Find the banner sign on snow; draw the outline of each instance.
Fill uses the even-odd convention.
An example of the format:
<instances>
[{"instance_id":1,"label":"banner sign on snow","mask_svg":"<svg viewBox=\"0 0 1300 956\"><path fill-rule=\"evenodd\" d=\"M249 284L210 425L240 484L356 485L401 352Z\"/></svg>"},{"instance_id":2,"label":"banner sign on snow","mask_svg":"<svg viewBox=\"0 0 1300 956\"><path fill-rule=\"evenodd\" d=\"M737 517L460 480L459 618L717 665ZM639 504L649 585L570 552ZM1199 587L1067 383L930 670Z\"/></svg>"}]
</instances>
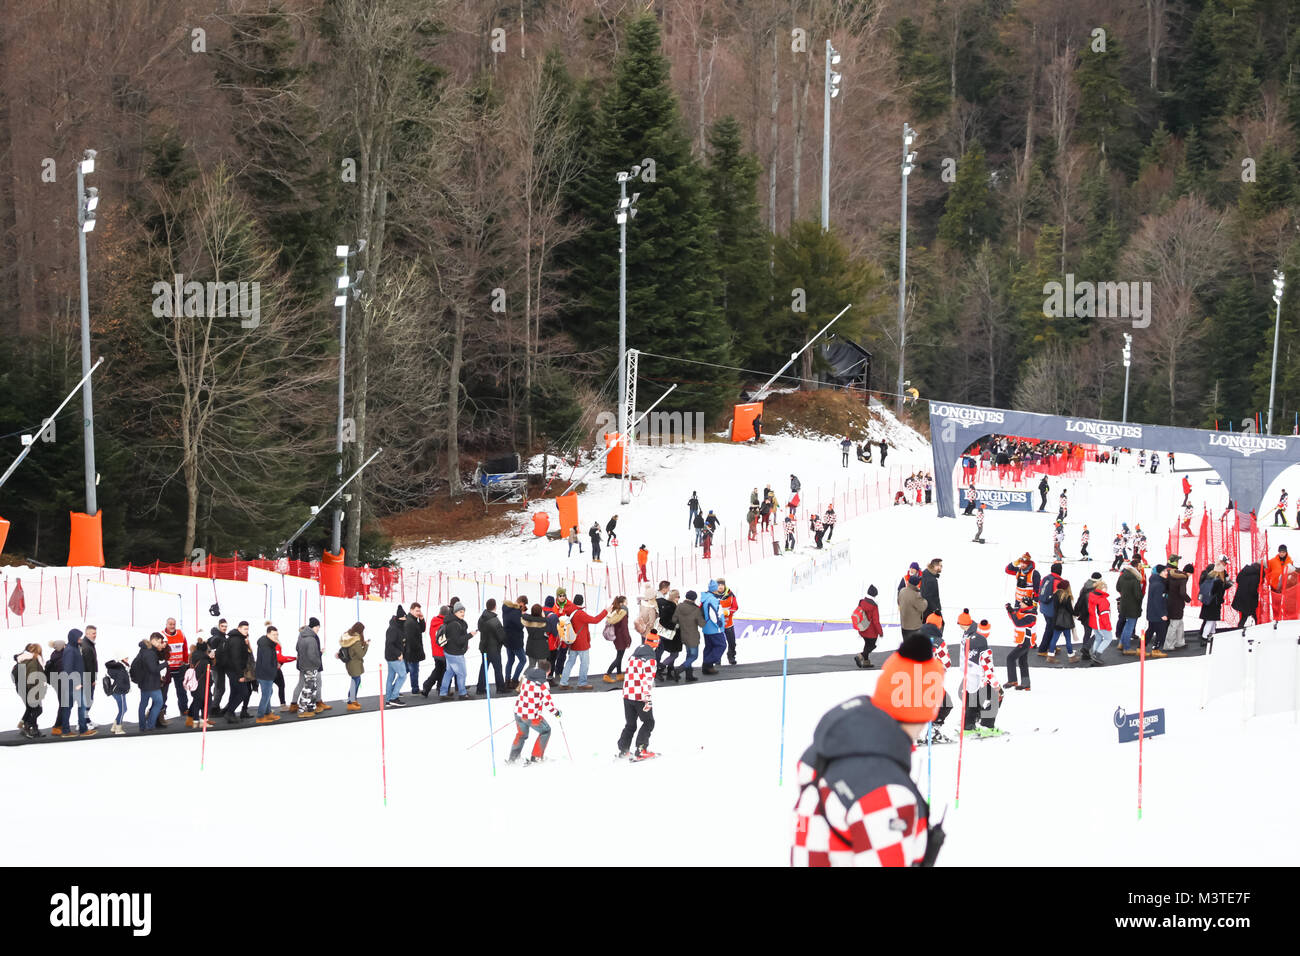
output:
<instances>
[{"instance_id":1,"label":"banner sign on snow","mask_svg":"<svg viewBox=\"0 0 1300 956\"><path fill-rule=\"evenodd\" d=\"M1118 743L1133 742L1139 740L1139 716L1135 714L1127 714L1122 706L1116 709L1113 720L1118 732ZM1159 708L1145 711L1145 728L1141 735L1148 738L1164 734L1165 730L1164 708Z\"/></svg>"},{"instance_id":2,"label":"banner sign on snow","mask_svg":"<svg viewBox=\"0 0 1300 956\"><path fill-rule=\"evenodd\" d=\"M1025 490L985 489L975 488L976 503L984 502L986 509L995 510L1033 511L1032 491ZM963 509L967 503L967 497L968 489L962 488L959 494L958 503Z\"/></svg>"},{"instance_id":3,"label":"banner sign on snow","mask_svg":"<svg viewBox=\"0 0 1300 956\"><path fill-rule=\"evenodd\" d=\"M852 627L848 621L828 621L761 619L746 619L736 616L733 621L739 640L754 637L788 637L795 634L818 633L827 630L840 630Z\"/></svg>"}]
</instances>

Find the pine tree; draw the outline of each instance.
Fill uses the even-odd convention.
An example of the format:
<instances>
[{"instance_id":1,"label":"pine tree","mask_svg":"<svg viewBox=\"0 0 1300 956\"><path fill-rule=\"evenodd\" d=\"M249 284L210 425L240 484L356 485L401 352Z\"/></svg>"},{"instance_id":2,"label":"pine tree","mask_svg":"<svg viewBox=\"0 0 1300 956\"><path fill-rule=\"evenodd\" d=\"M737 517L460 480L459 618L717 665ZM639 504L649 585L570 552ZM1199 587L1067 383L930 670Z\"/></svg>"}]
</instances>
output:
<instances>
[{"instance_id":1,"label":"pine tree","mask_svg":"<svg viewBox=\"0 0 1300 956\"><path fill-rule=\"evenodd\" d=\"M1083 49L1075 75L1080 94L1078 112L1078 133L1086 141L1096 146L1101 155L1122 168L1134 164L1136 142L1132 132L1134 105L1134 97L1123 81L1123 48L1115 31L1106 28L1107 42L1105 51L1098 51L1089 46Z\"/></svg>"},{"instance_id":2,"label":"pine tree","mask_svg":"<svg viewBox=\"0 0 1300 956\"><path fill-rule=\"evenodd\" d=\"M938 230L939 238L966 255L973 254L985 240L994 240L999 230L998 216L983 148L976 142L963 155L957 167L957 176L948 197Z\"/></svg>"},{"instance_id":3,"label":"pine tree","mask_svg":"<svg viewBox=\"0 0 1300 956\"><path fill-rule=\"evenodd\" d=\"M583 351L600 351L601 364L607 371L617 363L619 231L613 217L619 194L615 173L640 164L640 176L627 182L629 198L637 194L637 216L627 224L627 347L666 353L706 364L703 369L651 357L642 358L641 373L647 379L684 382L661 408L719 413L731 395L730 373L706 367L730 365L729 336L722 312L712 215L704 172L691 154L662 50L658 23L652 13L644 13L628 24L625 47L616 64L614 81L600 105L588 170L575 187L575 206L587 223L583 234L571 244L569 287L579 302L565 324Z\"/></svg>"},{"instance_id":4,"label":"pine tree","mask_svg":"<svg viewBox=\"0 0 1300 956\"><path fill-rule=\"evenodd\" d=\"M708 174L709 192L713 208L721 293L721 309L732 338L732 352L740 366L762 369L775 351L760 325L769 304L771 278L769 270L770 238L761 220L756 190L761 168L755 156L743 151L741 128L733 116L718 119L711 130Z\"/></svg>"}]
</instances>

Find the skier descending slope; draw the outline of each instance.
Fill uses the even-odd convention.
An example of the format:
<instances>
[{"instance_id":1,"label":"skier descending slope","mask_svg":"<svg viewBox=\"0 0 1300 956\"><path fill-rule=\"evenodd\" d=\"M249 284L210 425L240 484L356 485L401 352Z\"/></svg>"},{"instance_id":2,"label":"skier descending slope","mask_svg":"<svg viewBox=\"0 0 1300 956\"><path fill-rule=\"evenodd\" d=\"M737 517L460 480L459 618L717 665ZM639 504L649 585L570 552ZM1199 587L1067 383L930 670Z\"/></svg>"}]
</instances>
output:
<instances>
[{"instance_id":1,"label":"skier descending slope","mask_svg":"<svg viewBox=\"0 0 1300 956\"><path fill-rule=\"evenodd\" d=\"M646 749L655 724L651 699L656 672L655 653L660 639L657 631L652 629L647 634L644 642L633 654L627 668L623 691L623 705L625 724L618 742L618 756L636 761L653 758L659 755ZM635 750L628 754L635 732L636 736ZM639 733L636 726L639 720L641 724Z\"/></svg>"},{"instance_id":2,"label":"skier descending slope","mask_svg":"<svg viewBox=\"0 0 1300 956\"><path fill-rule=\"evenodd\" d=\"M562 714L555 706L549 691L545 672L539 667L533 666L526 671L520 684L514 714L517 733L506 763L516 763L519 759L531 728L535 729L538 735L533 748L532 755L526 763L538 763L543 760L550 733L549 725L543 716L543 710L548 711L558 718Z\"/></svg>"},{"instance_id":3,"label":"skier descending slope","mask_svg":"<svg viewBox=\"0 0 1300 956\"><path fill-rule=\"evenodd\" d=\"M929 826L929 806L909 774L914 743L937 714L943 694L943 667L934 658L929 638L915 633L884 663L873 696L857 696L831 709L819 720L812 743L798 763L799 794L796 807L791 866L933 866L944 839L942 825Z\"/></svg>"}]
</instances>

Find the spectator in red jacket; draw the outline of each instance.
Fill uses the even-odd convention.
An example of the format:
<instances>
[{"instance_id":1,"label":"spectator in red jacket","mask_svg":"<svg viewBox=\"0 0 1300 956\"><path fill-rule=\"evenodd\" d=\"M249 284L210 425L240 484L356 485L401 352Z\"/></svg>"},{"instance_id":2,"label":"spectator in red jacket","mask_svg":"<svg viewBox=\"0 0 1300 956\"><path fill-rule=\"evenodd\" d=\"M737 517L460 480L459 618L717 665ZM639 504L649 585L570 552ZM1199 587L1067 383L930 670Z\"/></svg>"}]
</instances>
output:
<instances>
[{"instance_id":1,"label":"spectator in red jacket","mask_svg":"<svg viewBox=\"0 0 1300 956\"><path fill-rule=\"evenodd\" d=\"M870 656L883 632L879 616L878 606L874 599L878 594L877 588L873 585L868 587L867 596L861 599L851 616L851 622L863 641L863 651L853 659L859 668L869 669L873 667Z\"/></svg>"},{"instance_id":2,"label":"spectator in red jacket","mask_svg":"<svg viewBox=\"0 0 1300 956\"><path fill-rule=\"evenodd\" d=\"M451 614L449 605L440 606L438 615L429 620L428 628L431 650L431 656L434 661L434 670L432 674L424 683L421 689L421 695L427 698L434 687L439 687L446 668L446 661L444 649L437 642L438 634L444 623L447 616ZM452 607L459 599L454 597L450 599Z\"/></svg>"},{"instance_id":3,"label":"spectator in red jacket","mask_svg":"<svg viewBox=\"0 0 1300 956\"><path fill-rule=\"evenodd\" d=\"M164 720L167 709L167 693L169 685L174 686L179 712L184 715L189 709L188 696L184 687L184 675L190 661L190 651L186 637L178 628L175 618L168 618L163 633L167 646L167 680L162 687L163 703L157 726L166 726Z\"/></svg>"},{"instance_id":4,"label":"spectator in red jacket","mask_svg":"<svg viewBox=\"0 0 1300 956\"><path fill-rule=\"evenodd\" d=\"M575 640L569 647L562 679L559 686L564 689L568 689L570 676L575 660L580 664L577 690L591 690L594 686L588 682L588 669L590 646L589 626L598 623L606 617L608 610L604 610L598 616L593 616L585 610L583 595L576 595L573 600L574 609L569 616Z\"/></svg>"},{"instance_id":5,"label":"spectator in red jacket","mask_svg":"<svg viewBox=\"0 0 1300 956\"><path fill-rule=\"evenodd\" d=\"M1088 623L1093 632L1093 644L1091 652L1092 666L1101 666L1105 663L1101 659L1102 652L1113 640L1110 612L1111 607L1106 583L1102 580L1097 582L1088 593Z\"/></svg>"}]
</instances>

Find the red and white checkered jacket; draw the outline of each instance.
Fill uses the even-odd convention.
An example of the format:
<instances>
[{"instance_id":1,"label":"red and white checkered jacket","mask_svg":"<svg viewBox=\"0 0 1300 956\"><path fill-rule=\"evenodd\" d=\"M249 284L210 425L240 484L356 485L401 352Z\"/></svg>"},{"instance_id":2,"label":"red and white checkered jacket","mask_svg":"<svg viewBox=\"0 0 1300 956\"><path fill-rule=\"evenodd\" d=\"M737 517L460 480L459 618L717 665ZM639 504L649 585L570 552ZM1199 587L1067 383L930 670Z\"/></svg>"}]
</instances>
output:
<instances>
[{"instance_id":1,"label":"red and white checkered jacket","mask_svg":"<svg viewBox=\"0 0 1300 956\"><path fill-rule=\"evenodd\" d=\"M791 852L791 866L917 866L925 856L928 836L925 812L912 792L902 785L891 783L875 788L845 808L836 792L822 779L813 784L815 777L813 768L799 762L798 779L803 788L795 808L796 821L794 842Z\"/></svg>"},{"instance_id":2,"label":"red and white checkered jacket","mask_svg":"<svg viewBox=\"0 0 1300 956\"><path fill-rule=\"evenodd\" d=\"M946 643L941 643L934 648L933 655L935 659L941 662L946 669L952 666L950 655Z\"/></svg>"},{"instance_id":3,"label":"red and white checkered jacket","mask_svg":"<svg viewBox=\"0 0 1300 956\"><path fill-rule=\"evenodd\" d=\"M656 673L656 665L653 656L644 657L634 654L630 659L626 668L623 686L623 697L627 699L650 702Z\"/></svg>"},{"instance_id":4,"label":"red and white checkered jacket","mask_svg":"<svg viewBox=\"0 0 1300 956\"><path fill-rule=\"evenodd\" d=\"M993 662L993 655L991 649L986 649L979 653L977 660L972 662L976 667L971 668L967 676L967 693L975 693L982 687L987 686L996 690L1000 688Z\"/></svg>"},{"instance_id":5,"label":"red and white checkered jacket","mask_svg":"<svg viewBox=\"0 0 1300 956\"><path fill-rule=\"evenodd\" d=\"M514 712L516 716L521 718L530 723L536 722L542 718L544 709L555 715L557 711L547 685L536 683L524 677L520 684Z\"/></svg>"}]
</instances>

